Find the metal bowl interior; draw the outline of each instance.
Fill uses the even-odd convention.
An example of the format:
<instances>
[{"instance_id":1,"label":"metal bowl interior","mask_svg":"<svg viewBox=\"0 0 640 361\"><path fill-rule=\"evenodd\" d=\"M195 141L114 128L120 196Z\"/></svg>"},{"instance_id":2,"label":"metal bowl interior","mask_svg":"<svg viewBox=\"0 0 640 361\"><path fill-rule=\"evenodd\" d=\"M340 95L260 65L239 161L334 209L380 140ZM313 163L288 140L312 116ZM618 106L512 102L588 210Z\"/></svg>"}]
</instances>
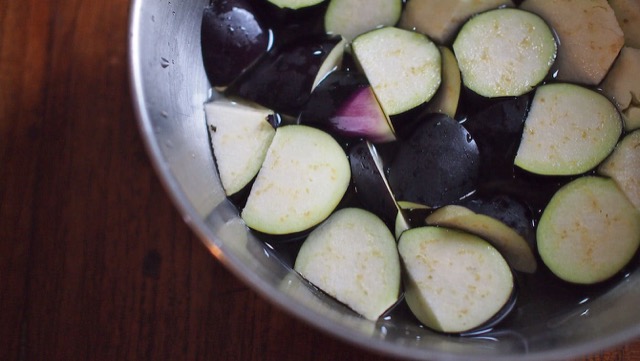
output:
<instances>
[{"instance_id":1,"label":"metal bowl interior","mask_svg":"<svg viewBox=\"0 0 640 361\"><path fill-rule=\"evenodd\" d=\"M209 0L134 0L131 9L129 39L132 94L141 132L151 159L164 186L186 221L215 257L240 278L276 305L322 330L365 348L391 355L412 359L453 360L544 360L572 358L606 348L640 336L640 313L636 310L640 301L640 274L633 271L605 292L576 302L556 304L551 295L519 307L513 319L505 326L480 335L462 338L440 335L401 319L367 321L311 288L264 244L251 236L239 217L237 211L225 198L215 168L204 117L203 105L212 95L201 61L199 35L202 10Z\"/></svg>"}]
</instances>

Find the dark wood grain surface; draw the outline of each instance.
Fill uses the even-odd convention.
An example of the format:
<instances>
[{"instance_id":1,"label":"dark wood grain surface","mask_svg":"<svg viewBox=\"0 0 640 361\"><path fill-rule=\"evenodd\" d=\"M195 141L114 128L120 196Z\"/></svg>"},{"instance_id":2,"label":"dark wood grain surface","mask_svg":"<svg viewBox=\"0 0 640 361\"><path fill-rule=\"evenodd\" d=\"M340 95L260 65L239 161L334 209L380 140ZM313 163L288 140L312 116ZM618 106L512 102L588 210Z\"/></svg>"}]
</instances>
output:
<instances>
[{"instance_id":1,"label":"dark wood grain surface","mask_svg":"<svg viewBox=\"0 0 640 361\"><path fill-rule=\"evenodd\" d=\"M0 360L387 360L324 334L287 315L246 287L217 262L187 227L166 196L152 168L140 138L130 100L126 56L129 1L49 0L4 0L0 2ZM581 360L603 361L640 359L640 342L634 342Z\"/></svg>"}]
</instances>

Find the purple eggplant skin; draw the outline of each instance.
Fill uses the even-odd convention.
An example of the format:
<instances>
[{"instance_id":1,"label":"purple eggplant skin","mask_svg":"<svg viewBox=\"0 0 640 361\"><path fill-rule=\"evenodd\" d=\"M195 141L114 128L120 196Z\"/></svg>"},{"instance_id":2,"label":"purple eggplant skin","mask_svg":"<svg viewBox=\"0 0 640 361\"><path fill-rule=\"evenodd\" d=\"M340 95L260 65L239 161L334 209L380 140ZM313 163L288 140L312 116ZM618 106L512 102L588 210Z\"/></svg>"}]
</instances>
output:
<instances>
[{"instance_id":1,"label":"purple eggplant skin","mask_svg":"<svg viewBox=\"0 0 640 361\"><path fill-rule=\"evenodd\" d=\"M493 195L480 195L462 201L461 205L466 207L476 213L485 215L491 217L500 221L514 230L527 241L532 248L535 248L535 241L534 214L530 206L512 196L501 194Z\"/></svg>"},{"instance_id":2,"label":"purple eggplant skin","mask_svg":"<svg viewBox=\"0 0 640 361\"><path fill-rule=\"evenodd\" d=\"M455 120L443 114L434 114L423 120L421 124L409 139L401 144L389 170L389 182L397 201L409 201L425 205L429 207L437 207L458 202L475 191L478 181L480 162L480 157L477 145L467 130Z\"/></svg>"},{"instance_id":3,"label":"purple eggplant skin","mask_svg":"<svg viewBox=\"0 0 640 361\"><path fill-rule=\"evenodd\" d=\"M262 23L274 33L274 47L293 41L297 38L310 36L324 34L324 17L329 1L325 1L313 6L297 9L280 8L266 0L247 0L253 7L259 16Z\"/></svg>"},{"instance_id":4,"label":"purple eggplant skin","mask_svg":"<svg viewBox=\"0 0 640 361\"><path fill-rule=\"evenodd\" d=\"M314 81L323 62L335 46L341 41L341 37L325 35L314 36L297 39L280 47L276 47L244 73L226 89L225 95L243 98L254 102L284 115L297 116L309 98Z\"/></svg>"},{"instance_id":5,"label":"purple eggplant skin","mask_svg":"<svg viewBox=\"0 0 640 361\"><path fill-rule=\"evenodd\" d=\"M362 137L375 143L391 142L396 139L394 133L371 88L366 76L360 73L349 71L335 70L325 77L315 88L299 116L299 123L315 126L346 137L357 138Z\"/></svg>"},{"instance_id":6,"label":"purple eggplant skin","mask_svg":"<svg viewBox=\"0 0 640 361\"><path fill-rule=\"evenodd\" d=\"M348 154L352 175L352 180L355 187L355 191L357 198L362 206L379 217L392 229L396 219L398 209L392 194L386 185L384 179L385 175L380 172L372 155L369 149L369 145L366 141L362 140L353 144L349 149Z\"/></svg>"},{"instance_id":7,"label":"purple eggplant skin","mask_svg":"<svg viewBox=\"0 0 640 361\"><path fill-rule=\"evenodd\" d=\"M298 120L299 124L305 124L325 128L329 120L350 97L359 90L369 88L369 83L367 79L363 74L351 71L335 70L326 76L316 87L311 94L308 101L300 113Z\"/></svg>"},{"instance_id":8,"label":"purple eggplant skin","mask_svg":"<svg viewBox=\"0 0 640 361\"><path fill-rule=\"evenodd\" d=\"M514 160L521 138L525 120L531 104L531 95L527 94L519 97L506 99L496 103L481 111L468 116L462 123L476 141L480 152L481 162L481 169L480 178L484 181L513 178Z\"/></svg>"},{"instance_id":9,"label":"purple eggplant skin","mask_svg":"<svg viewBox=\"0 0 640 361\"><path fill-rule=\"evenodd\" d=\"M478 194L502 194L516 198L528 205L533 212L534 222L538 221L544 209L554 194L563 186L578 176L547 176L537 175L520 169L516 167L512 178L505 178L482 182L478 187Z\"/></svg>"},{"instance_id":10,"label":"purple eggplant skin","mask_svg":"<svg viewBox=\"0 0 640 361\"><path fill-rule=\"evenodd\" d=\"M268 51L270 39L269 30L263 26L255 14L248 0L219 0L213 2L204 9L201 26L201 40L202 54L205 71L212 86L217 87L223 87L229 84Z\"/></svg>"}]
</instances>

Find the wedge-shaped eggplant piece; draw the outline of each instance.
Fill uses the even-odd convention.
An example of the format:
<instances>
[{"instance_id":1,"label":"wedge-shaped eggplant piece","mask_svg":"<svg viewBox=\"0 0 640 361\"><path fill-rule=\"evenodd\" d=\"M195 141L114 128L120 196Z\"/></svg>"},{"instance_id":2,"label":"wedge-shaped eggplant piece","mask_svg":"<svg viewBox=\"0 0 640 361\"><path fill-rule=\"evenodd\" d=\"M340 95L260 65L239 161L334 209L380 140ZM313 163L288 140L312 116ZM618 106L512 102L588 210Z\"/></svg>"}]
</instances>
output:
<instances>
[{"instance_id":1,"label":"wedge-shaped eggplant piece","mask_svg":"<svg viewBox=\"0 0 640 361\"><path fill-rule=\"evenodd\" d=\"M526 0L521 4L520 8L540 15L555 31L559 39L560 46L557 59L557 79L561 81L591 85L596 85L601 82L624 44L623 32L618 23L614 13L606 0Z\"/></svg>"},{"instance_id":2,"label":"wedge-shaped eggplant piece","mask_svg":"<svg viewBox=\"0 0 640 361\"><path fill-rule=\"evenodd\" d=\"M352 47L356 60L367 77L383 109L388 116L396 115L410 110L430 100L435 94L441 83L441 57L437 46L425 35L392 27L386 27L371 31L357 37L352 43Z\"/></svg>"},{"instance_id":3,"label":"wedge-shaped eggplant piece","mask_svg":"<svg viewBox=\"0 0 640 361\"><path fill-rule=\"evenodd\" d=\"M640 128L640 49L624 47L611 69L600 86L605 94L612 99L622 114L624 120L625 130L630 131ZM640 8L640 3L637 4Z\"/></svg>"},{"instance_id":4,"label":"wedge-shaped eggplant piece","mask_svg":"<svg viewBox=\"0 0 640 361\"><path fill-rule=\"evenodd\" d=\"M304 242L296 258L294 269L313 284L368 319L375 320L398 300L401 280L400 262L394 237L384 223L372 213L358 208L345 208L336 212L313 231Z\"/></svg>"},{"instance_id":5,"label":"wedge-shaped eggplant piece","mask_svg":"<svg viewBox=\"0 0 640 361\"><path fill-rule=\"evenodd\" d=\"M332 70L340 64L344 50L344 40L339 37L321 35L300 38L274 49L244 73L232 84L228 88L225 93L230 96L240 97L257 103L285 115L296 117L308 99L313 88Z\"/></svg>"},{"instance_id":6,"label":"wedge-shaped eggplant piece","mask_svg":"<svg viewBox=\"0 0 640 361\"><path fill-rule=\"evenodd\" d=\"M500 253L492 246L481 238L464 232L438 227L423 227L407 230L401 235L398 245L398 249L405 268L405 276L403 280L406 302L416 317L426 326L436 330L448 333L461 333L487 325L487 321L500 319L497 315L512 308L514 289L514 279L511 269Z\"/></svg>"},{"instance_id":7,"label":"wedge-shaped eggplant piece","mask_svg":"<svg viewBox=\"0 0 640 361\"><path fill-rule=\"evenodd\" d=\"M622 132L622 120L616 107L602 94L576 85L561 83L543 85L537 89L525 124L522 139L514 162L518 167L533 173L545 175L576 175L592 169L608 156L615 146Z\"/></svg>"},{"instance_id":8,"label":"wedge-shaped eggplant piece","mask_svg":"<svg viewBox=\"0 0 640 361\"><path fill-rule=\"evenodd\" d=\"M325 29L327 33L341 35L349 41L353 40L357 36L379 27L386 26L394 26L398 21L402 11L402 0L330 0L324 19Z\"/></svg>"},{"instance_id":9,"label":"wedge-shaped eggplant piece","mask_svg":"<svg viewBox=\"0 0 640 361\"><path fill-rule=\"evenodd\" d=\"M440 226L462 230L480 237L486 240L502 253L507 261L515 270L528 273L532 273L536 271L537 265L532 249L524 238L513 229L497 219L483 214L476 213L465 207L456 205L448 205L437 210L426 218L427 225Z\"/></svg>"},{"instance_id":10,"label":"wedge-shaped eggplant piece","mask_svg":"<svg viewBox=\"0 0 640 361\"><path fill-rule=\"evenodd\" d=\"M456 202L474 191L477 185L479 170L479 154L477 145L466 129L455 120L442 114L436 114L423 119L421 124L407 141L401 143L397 152L391 164L389 172L389 183L397 200L414 202L431 207L437 207Z\"/></svg>"},{"instance_id":11,"label":"wedge-shaped eggplant piece","mask_svg":"<svg viewBox=\"0 0 640 361\"><path fill-rule=\"evenodd\" d=\"M249 0L229 0L225 1L214 1L204 9L201 27L201 42L204 67L210 83L215 87L224 87L228 85L262 56L267 53L269 44L269 31L261 22L255 14L254 10Z\"/></svg>"},{"instance_id":12,"label":"wedge-shaped eggplant piece","mask_svg":"<svg viewBox=\"0 0 640 361\"><path fill-rule=\"evenodd\" d=\"M542 215L537 228L538 250L543 261L554 274L565 281L581 284L592 284L606 280L622 270L634 256L640 244L640 213L611 179L588 176L579 178L561 188L551 200Z\"/></svg>"},{"instance_id":13,"label":"wedge-shaped eggplant piece","mask_svg":"<svg viewBox=\"0 0 640 361\"><path fill-rule=\"evenodd\" d=\"M629 199L636 208L640 210L640 130L635 131L626 135L616 147L613 152L598 168L598 173L605 176L612 178Z\"/></svg>"},{"instance_id":14,"label":"wedge-shaped eggplant piece","mask_svg":"<svg viewBox=\"0 0 640 361\"><path fill-rule=\"evenodd\" d=\"M234 194L247 186L259 171L268 149L275 134L275 130L268 120L275 115L273 111L256 105L241 103L221 99L206 103L204 107L211 138L212 146L218 170L225 193L229 196Z\"/></svg>"},{"instance_id":15,"label":"wedge-shaped eggplant piece","mask_svg":"<svg viewBox=\"0 0 640 361\"><path fill-rule=\"evenodd\" d=\"M452 118L456 117L461 91L461 76L459 66L454 54L449 48L440 46L442 61L442 82L440 87L434 96L426 106L425 113L441 113L447 115Z\"/></svg>"},{"instance_id":16,"label":"wedge-shaped eggplant piece","mask_svg":"<svg viewBox=\"0 0 640 361\"><path fill-rule=\"evenodd\" d=\"M389 120L382 110L366 77L362 74L350 71L335 70L326 76L314 89L299 116L299 123L317 126L347 137L364 138L376 143L390 142L396 139L395 135Z\"/></svg>"},{"instance_id":17,"label":"wedge-shaped eggplant piece","mask_svg":"<svg viewBox=\"0 0 640 361\"><path fill-rule=\"evenodd\" d=\"M517 9L504 8L486 12L473 17L463 26L456 38L453 47L462 75L463 83L471 90L485 97L519 96L530 91L547 76L556 58L557 47L553 32L540 17L532 13Z\"/></svg>"},{"instance_id":18,"label":"wedge-shaped eggplant piece","mask_svg":"<svg viewBox=\"0 0 640 361\"><path fill-rule=\"evenodd\" d=\"M339 144L329 134L317 129L300 125L291 125L278 128L254 183L241 216L249 227L263 233L281 235L304 231L318 224L327 218L339 203L348 188L351 176L349 163L346 155Z\"/></svg>"}]
</instances>

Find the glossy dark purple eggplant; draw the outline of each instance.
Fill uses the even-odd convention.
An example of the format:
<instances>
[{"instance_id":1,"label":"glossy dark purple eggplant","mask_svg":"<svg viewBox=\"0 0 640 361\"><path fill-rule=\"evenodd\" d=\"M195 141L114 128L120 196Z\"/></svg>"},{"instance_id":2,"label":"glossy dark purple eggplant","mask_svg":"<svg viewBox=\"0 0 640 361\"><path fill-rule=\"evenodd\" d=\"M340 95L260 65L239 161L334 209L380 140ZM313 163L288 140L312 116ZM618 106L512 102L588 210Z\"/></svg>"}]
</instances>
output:
<instances>
[{"instance_id":1,"label":"glossy dark purple eggplant","mask_svg":"<svg viewBox=\"0 0 640 361\"><path fill-rule=\"evenodd\" d=\"M375 148L372 144L366 141L360 141L351 146L348 153L353 181L355 187L357 198L364 208L375 214L383 220L389 226L394 225L398 211L398 207L392 194L385 177L382 164L380 159L376 159L377 156Z\"/></svg>"},{"instance_id":2,"label":"glossy dark purple eggplant","mask_svg":"<svg viewBox=\"0 0 640 361\"><path fill-rule=\"evenodd\" d=\"M442 206L456 202L475 191L479 174L480 158L477 145L467 130L455 120L443 114L436 114L425 119L408 140L402 143L391 165L389 173L389 182L397 200L413 202L432 207Z\"/></svg>"},{"instance_id":3,"label":"glossy dark purple eggplant","mask_svg":"<svg viewBox=\"0 0 640 361\"><path fill-rule=\"evenodd\" d=\"M324 17L329 1L325 1L319 4L294 10L289 8L281 8L266 0L248 0L259 15L261 20L274 34L274 41L276 45L289 42L296 38L324 34Z\"/></svg>"},{"instance_id":4,"label":"glossy dark purple eggplant","mask_svg":"<svg viewBox=\"0 0 640 361\"><path fill-rule=\"evenodd\" d=\"M259 58L267 52L270 40L269 30L260 22L248 0L222 0L214 1L204 9L201 27L201 41L204 66L207 76L211 84L216 87L223 87L229 84Z\"/></svg>"},{"instance_id":5,"label":"glossy dark purple eggplant","mask_svg":"<svg viewBox=\"0 0 640 361\"><path fill-rule=\"evenodd\" d=\"M250 100L284 115L297 116L309 98L315 81L325 61L334 61L334 50L340 52L343 43L340 37L324 35L298 39L281 47L274 48L226 89L226 96L235 96Z\"/></svg>"},{"instance_id":6,"label":"glossy dark purple eggplant","mask_svg":"<svg viewBox=\"0 0 640 361\"><path fill-rule=\"evenodd\" d=\"M488 180L513 177L514 160L522 134L524 124L532 98L528 94L520 97L502 100L479 112L468 116L463 124L477 143L481 160L481 179Z\"/></svg>"}]
</instances>

